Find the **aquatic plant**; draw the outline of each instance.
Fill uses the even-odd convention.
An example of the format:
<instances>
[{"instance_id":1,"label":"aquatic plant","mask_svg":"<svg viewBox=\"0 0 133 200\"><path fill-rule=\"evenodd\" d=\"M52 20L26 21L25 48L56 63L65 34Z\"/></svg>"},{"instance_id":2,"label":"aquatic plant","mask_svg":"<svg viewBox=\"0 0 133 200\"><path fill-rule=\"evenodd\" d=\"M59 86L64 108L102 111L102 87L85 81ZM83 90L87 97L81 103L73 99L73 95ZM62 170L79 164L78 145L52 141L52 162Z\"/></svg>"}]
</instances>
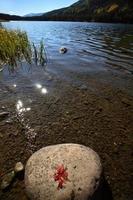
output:
<instances>
[{"instance_id":1,"label":"aquatic plant","mask_svg":"<svg viewBox=\"0 0 133 200\"><path fill-rule=\"evenodd\" d=\"M9 65L7 66L11 69L9 70L13 70L18 66L18 62L20 62L23 60L24 60L31 64L31 50L30 43L28 39L27 34L18 30L17 31L7 30L3 28L1 29L0 30L0 66Z\"/></svg>"},{"instance_id":2,"label":"aquatic plant","mask_svg":"<svg viewBox=\"0 0 133 200\"><path fill-rule=\"evenodd\" d=\"M43 38L40 42L39 56L39 63L41 66L45 66L45 65L47 62L47 57L44 44L43 40Z\"/></svg>"},{"instance_id":3,"label":"aquatic plant","mask_svg":"<svg viewBox=\"0 0 133 200\"><path fill-rule=\"evenodd\" d=\"M38 64L38 52L36 47L34 43L33 42L33 47L34 57L34 61L37 66Z\"/></svg>"},{"instance_id":4,"label":"aquatic plant","mask_svg":"<svg viewBox=\"0 0 133 200\"><path fill-rule=\"evenodd\" d=\"M18 66L21 63L26 62L31 65L31 64L35 64L43 66L46 64L46 55L44 45L42 40L40 43L40 47L36 47L34 44L32 48L32 46L28 38L27 33L19 30L8 30L4 28L0 28L0 69L7 65L10 71L14 71ZM38 60L38 56L39 54L39 58Z\"/></svg>"},{"instance_id":5,"label":"aquatic plant","mask_svg":"<svg viewBox=\"0 0 133 200\"><path fill-rule=\"evenodd\" d=\"M40 42L39 46L37 48L33 42L33 56L34 54L33 58L36 65L39 65L43 67L47 64L47 56L43 40L43 38Z\"/></svg>"},{"instance_id":6,"label":"aquatic plant","mask_svg":"<svg viewBox=\"0 0 133 200\"><path fill-rule=\"evenodd\" d=\"M1 21L0 23L0 28L3 28Z\"/></svg>"}]
</instances>

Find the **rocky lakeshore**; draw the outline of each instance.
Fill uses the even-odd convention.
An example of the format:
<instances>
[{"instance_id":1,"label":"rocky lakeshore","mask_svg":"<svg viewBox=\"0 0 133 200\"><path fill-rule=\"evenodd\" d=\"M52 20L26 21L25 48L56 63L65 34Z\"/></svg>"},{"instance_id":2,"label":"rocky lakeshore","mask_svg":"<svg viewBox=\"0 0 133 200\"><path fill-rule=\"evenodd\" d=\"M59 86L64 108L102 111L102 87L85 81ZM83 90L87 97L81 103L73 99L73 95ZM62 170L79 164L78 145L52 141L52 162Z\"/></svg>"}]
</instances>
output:
<instances>
[{"instance_id":1,"label":"rocky lakeshore","mask_svg":"<svg viewBox=\"0 0 133 200\"><path fill-rule=\"evenodd\" d=\"M132 123L133 119L133 96L119 87L114 87L113 82L100 81L93 77L87 79L88 85L75 85L69 82L49 73L45 73L45 78L40 76L40 81L44 79L43 85L36 84L36 88L34 88L34 84L31 83L37 73L31 73L31 80L26 76L22 76L17 78L13 77L9 80L8 79L4 82L1 81L0 96L0 113L6 113L0 116L0 179L2 180L3 175L5 174L13 168L17 162L21 162L25 164L30 156L36 151L45 146L63 143L78 143L89 147L96 151L100 156L108 186L111 192L114 200L130 200L133 198L132 193L132 184L133 176L132 169L133 152L132 148L133 136L132 137L133 127ZM21 196L21 200L28 200L25 191L24 180L20 180L16 178L9 188L5 191L0 190L0 200L18 200ZM15 79L18 84L13 84ZM91 88L87 87L90 83ZM115 80L116 76L112 76Z\"/></svg>"}]
</instances>

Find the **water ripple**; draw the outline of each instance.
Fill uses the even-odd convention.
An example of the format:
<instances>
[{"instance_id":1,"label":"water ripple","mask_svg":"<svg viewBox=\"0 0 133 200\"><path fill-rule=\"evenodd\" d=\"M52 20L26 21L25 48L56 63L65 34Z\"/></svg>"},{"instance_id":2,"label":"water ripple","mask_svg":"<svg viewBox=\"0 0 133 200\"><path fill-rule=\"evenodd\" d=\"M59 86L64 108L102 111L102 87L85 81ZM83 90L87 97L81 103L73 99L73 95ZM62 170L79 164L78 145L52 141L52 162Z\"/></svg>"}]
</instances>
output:
<instances>
[{"instance_id":1,"label":"water ripple","mask_svg":"<svg viewBox=\"0 0 133 200\"><path fill-rule=\"evenodd\" d=\"M88 64L90 60L95 62L99 58L100 58L99 62L104 65L104 64L108 64L107 66L113 69L117 65L121 68L126 70L133 71L133 25L117 24L88 23L56 22L11 22L9 23L5 23L6 26L10 28L19 28L27 32L31 40L38 44L41 38L44 38L46 45L48 54L50 55L50 59L57 60L59 63L66 59L59 56L58 49L63 45L68 47L70 51L68 52L67 63L63 62L63 67L67 68L68 63L73 63L73 68L78 67L78 62L82 65L80 61L81 60L86 63L88 57ZM75 60L75 64L71 59L73 58ZM82 68L80 65L80 69L82 70Z\"/></svg>"}]
</instances>

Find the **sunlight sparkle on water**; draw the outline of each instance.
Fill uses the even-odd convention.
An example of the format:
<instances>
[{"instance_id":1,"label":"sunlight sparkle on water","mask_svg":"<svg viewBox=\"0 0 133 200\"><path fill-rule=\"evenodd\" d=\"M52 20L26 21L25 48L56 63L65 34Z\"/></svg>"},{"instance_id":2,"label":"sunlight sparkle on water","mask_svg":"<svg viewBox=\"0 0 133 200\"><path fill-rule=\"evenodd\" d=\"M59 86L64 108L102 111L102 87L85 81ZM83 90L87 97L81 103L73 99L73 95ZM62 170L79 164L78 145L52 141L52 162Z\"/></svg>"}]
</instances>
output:
<instances>
[{"instance_id":1,"label":"sunlight sparkle on water","mask_svg":"<svg viewBox=\"0 0 133 200\"><path fill-rule=\"evenodd\" d=\"M23 104L21 100L18 100L17 104L16 105L17 110L20 110L23 106Z\"/></svg>"},{"instance_id":2,"label":"sunlight sparkle on water","mask_svg":"<svg viewBox=\"0 0 133 200\"><path fill-rule=\"evenodd\" d=\"M30 111L32 109L29 107L25 108L23 105L23 102L20 100L18 100L16 104L16 108L19 115L23 113L23 112Z\"/></svg>"},{"instance_id":3,"label":"sunlight sparkle on water","mask_svg":"<svg viewBox=\"0 0 133 200\"><path fill-rule=\"evenodd\" d=\"M46 88L42 88L42 91L41 89L42 94L47 94L47 92L48 92Z\"/></svg>"},{"instance_id":4,"label":"sunlight sparkle on water","mask_svg":"<svg viewBox=\"0 0 133 200\"><path fill-rule=\"evenodd\" d=\"M36 83L35 86L37 89L40 89L42 94L47 94L48 92L47 88L43 87L40 83Z\"/></svg>"},{"instance_id":5,"label":"sunlight sparkle on water","mask_svg":"<svg viewBox=\"0 0 133 200\"><path fill-rule=\"evenodd\" d=\"M27 109L26 107L26 111L30 111L32 109L28 107Z\"/></svg>"},{"instance_id":6,"label":"sunlight sparkle on water","mask_svg":"<svg viewBox=\"0 0 133 200\"><path fill-rule=\"evenodd\" d=\"M35 88L41 89L42 87L42 85L38 83L34 85L37 87Z\"/></svg>"}]
</instances>

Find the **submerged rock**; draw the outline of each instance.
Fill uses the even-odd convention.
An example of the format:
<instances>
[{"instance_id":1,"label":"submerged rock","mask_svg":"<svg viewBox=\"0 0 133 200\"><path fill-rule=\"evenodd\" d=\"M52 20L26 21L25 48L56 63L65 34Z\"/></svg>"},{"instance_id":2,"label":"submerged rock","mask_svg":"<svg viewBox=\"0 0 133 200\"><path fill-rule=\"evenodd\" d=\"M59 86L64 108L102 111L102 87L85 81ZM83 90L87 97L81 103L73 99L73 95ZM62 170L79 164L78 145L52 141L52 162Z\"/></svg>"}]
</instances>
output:
<instances>
[{"instance_id":1,"label":"submerged rock","mask_svg":"<svg viewBox=\"0 0 133 200\"><path fill-rule=\"evenodd\" d=\"M123 97L121 100L121 102L127 106L131 106L131 103L129 99L128 101L128 99Z\"/></svg>"},{"instance_id":2,"label":"submerged rock","mask_svg":"<svg viewBox=\"0 0 133 200\"><path fill-rule=\"evenodd\" d=\"M3 138L3 134L1 132L0 134L0 138Z\"/></svg>"},{"instance_id":3,"label":"submerged rock","mask_svg":"<svg viewBox=\"0 0 133 200\"><path fill-rule=\"evenodd\" d=\"M82 90L87 90L88 89L86 85L82 85L78 88Z\"/></svg>"},{"instance_id":4,"label":"submerged rock","mask_svg":"<svg viewBox=\"0 0 133 200\"><path fill-rule=\"evenodd\" d=\"M24 171L24 166L22 162L17 162L15 165L14 169L15 173L18 173Z\"/></svg>"},{"instance_id":5,"label":"submerged rock","mask_svg":"<svg viewBox=\"0 0 133 200\"><path fill-rule=\"evenodd\" d=\"M15 176L15 173L16 172L12 171L6 174L2 177L1 188L1 190L4 190L8 188L11 184Z\"/></svg>"},{"instance_id":6,"label":"submerged rock","mask_svg":"<svg viewBox=\"0 0 133 200\"><path fill-rule=\"evenodd\" d=\"M91 199L98 187L100 183L102 168L99 156L91 149L82 145L74 144L60 144L46 147L41 149L33 154L28 161L25 170L25 183L27 194L31 200L37 200L66 200L71 199L82 200ZM97 200L101 197L98 194Z\"/></svg>"},{"instance_id":7,"label":"submerged rock","mask_svg":"<svg viewBox=\"0 0 133 200\"><path fill-rule=\"evenodd\" d=\"M7 124L13 124L13 120L11 119L9 119L4 122Z\"/></svg>"},{"instance_id":8,"label":"submerged rock","mask_svg":"<svg viewBox=\"0 0 133 200\"><path fill-rule=\"evenodd\" d=\"M59 51L62 55L63 54L67 52L69 50L65 47L61 47Z\"/></svg>"},{"instance_id":9,"label":"submerged rock","mask_svg":"<svg viewBox=\"0 0 133 200\"><path fill-rule=\"evenodd\" d=\"M9 112L1 112L0 115L0 119L3 119L9 115Z\"/></svg>"}]
</instances>

